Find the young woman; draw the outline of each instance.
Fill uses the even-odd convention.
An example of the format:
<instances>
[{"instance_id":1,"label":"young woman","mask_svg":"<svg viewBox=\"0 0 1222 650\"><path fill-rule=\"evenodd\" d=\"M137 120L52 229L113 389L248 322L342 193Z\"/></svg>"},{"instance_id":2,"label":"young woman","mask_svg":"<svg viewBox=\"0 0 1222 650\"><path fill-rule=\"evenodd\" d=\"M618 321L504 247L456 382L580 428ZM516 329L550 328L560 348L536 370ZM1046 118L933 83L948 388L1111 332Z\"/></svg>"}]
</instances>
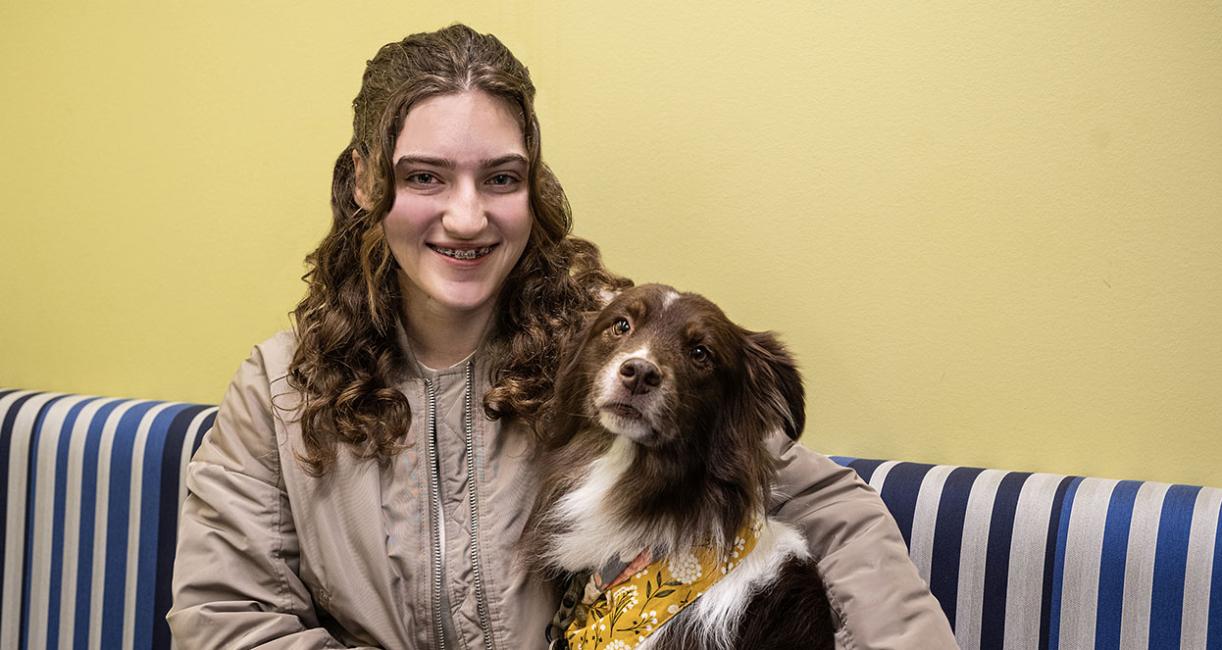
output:
<instances>
[{"instance_id":1,"label":"young woman","mask_svg":"<svg viewBox=\"0 0 1222 650\"><path fill-rule=\"evenodd\" d=\"M369 63L356 100L353 139L336 161L332 192L333 228L309 259L308 294L295 311L296 327L255 347L224 396L216 422L190 464L168 620L180 647L544 648L546 629L557 607L557 591L516 564L514 550L536 487L530 459L532 419L550 392L560 344L607 295L630 283L604 270L595 246L570 235L571 217L561 185L543 162L529 71L495 38L459 25L385 45ZM846 648L955 647L947 622L909 560L902 539L882 502L854 473L777 435L780 490L791 497L775 505L781 516L803 528L827 584Z\"/></svg>"}]
</instances>

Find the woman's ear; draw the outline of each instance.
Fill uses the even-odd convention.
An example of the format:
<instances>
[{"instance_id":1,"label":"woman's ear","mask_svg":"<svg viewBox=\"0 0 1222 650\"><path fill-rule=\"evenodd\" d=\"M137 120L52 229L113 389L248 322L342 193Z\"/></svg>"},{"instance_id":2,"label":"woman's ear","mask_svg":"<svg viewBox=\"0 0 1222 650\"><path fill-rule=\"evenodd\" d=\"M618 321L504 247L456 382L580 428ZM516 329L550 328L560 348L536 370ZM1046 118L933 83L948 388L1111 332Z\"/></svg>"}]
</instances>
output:
<instances>
[{"instance_id":1,"label":"woman's ear","mask_svg":"<svg viewBox=\"0 0 1222 650\"><path fill-rule=\"evenodd\" d=\"M368 211L372 209L372 205L369 199L369 195L366 189L368 186L368 179L366 175L366 166L364 161L357 150L354 147L351 152L354 168L354 197L356 202L361 209Z\"/></svg>"}]
</instances>

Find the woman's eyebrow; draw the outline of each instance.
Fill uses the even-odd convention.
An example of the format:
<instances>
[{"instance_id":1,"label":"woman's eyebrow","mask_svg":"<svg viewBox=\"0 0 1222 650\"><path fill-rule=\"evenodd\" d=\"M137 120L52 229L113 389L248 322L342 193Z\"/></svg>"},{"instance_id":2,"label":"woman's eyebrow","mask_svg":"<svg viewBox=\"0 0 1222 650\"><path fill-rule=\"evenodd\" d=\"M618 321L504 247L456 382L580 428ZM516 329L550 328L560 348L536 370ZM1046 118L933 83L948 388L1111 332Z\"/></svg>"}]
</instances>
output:
<instances>
[{"instance_id":1,"label":"woman's eyebrow","mask_svg":"<svg viewBox=\"0 0 1222 650\"><path fill-rule=\"evenodd\" d=\"M519 154L509 154L491 159L485 159L480 162L481 167L497 167L514 163L519 163L529 167L529 162L526 157Z\"/></svg>"},{"instance_id":2,"label":"woman's eyebrow","mask_svg":"<svg viewBox=\"0 0 1222 650\"><path fill-rule=\"evenodd\" d=\"M396 171L401 173L412 165L425 165L449 169L453 169L457 166L453 160L430 156L408 154L399 158L395 164ZM497 167L514 163L529 166L529 162L526 157L520 154L515 153L478 161L480 168Z\"/></svg>"},{"instance_id":3,"label":"woman's eyebrow","mask_svg":"<svg viewBox=\"0 0 1222 650\"><path fill-rule=\"evenodd\" d=\"M404 155L397 160L395 164L396 171L402 172L412 165L425 165L449 169L453 169L455 165L454 161L442 158L417 155Z\"/></svg>"}]
</instances>

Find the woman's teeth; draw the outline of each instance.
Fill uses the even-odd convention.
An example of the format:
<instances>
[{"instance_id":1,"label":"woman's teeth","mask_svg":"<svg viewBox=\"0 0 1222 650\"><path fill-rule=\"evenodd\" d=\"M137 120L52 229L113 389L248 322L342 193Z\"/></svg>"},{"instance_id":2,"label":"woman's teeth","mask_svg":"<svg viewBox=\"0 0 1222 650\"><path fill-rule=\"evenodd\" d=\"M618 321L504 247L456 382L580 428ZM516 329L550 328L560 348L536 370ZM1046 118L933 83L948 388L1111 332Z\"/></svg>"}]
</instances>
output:
<instances>
[{"instance_id":1,"label":"woman's teeth","mask_svg":"<svg viewBox=\"0 0 1222 650\"><path fill-rule=\"evenodd\" d=\"M452 249L433 245L429 245L432 249L444 255L461 260L470 260L485 256L492 251L495 245L476 249Z\"/></svg>"}]
</instances>

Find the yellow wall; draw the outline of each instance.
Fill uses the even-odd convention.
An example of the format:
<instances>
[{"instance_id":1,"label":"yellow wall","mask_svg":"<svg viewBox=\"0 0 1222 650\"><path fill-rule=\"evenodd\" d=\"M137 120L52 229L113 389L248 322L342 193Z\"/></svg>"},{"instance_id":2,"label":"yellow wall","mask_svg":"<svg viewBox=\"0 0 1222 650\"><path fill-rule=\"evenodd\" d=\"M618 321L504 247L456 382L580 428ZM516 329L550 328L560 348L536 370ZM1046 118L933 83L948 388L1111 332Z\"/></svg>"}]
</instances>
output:
<instances>
[{"instance_id":1,"label":"yellow wall","mask_svg":"<svg viewBox=\"0 0 1222 650\"><path fill-rule=\"evenodd\" d=\"M382 43L459 20L498 34L531 68L538 88L546 156L568 188L581 234L600 243L612 267L632 277L704 292L749 326L779 330L801 358L810 394L809 445L842 454L1222 485L1222 39L1222 6L1215 2L927 3L880 2L694 3L273 2L5 3L0 8L0 211L0 385L216 403L249 346L283 327L301 291L302 259L325 230L330 164L349 136L350 107L364 63Z\"/></svg>"}]
</instances>

